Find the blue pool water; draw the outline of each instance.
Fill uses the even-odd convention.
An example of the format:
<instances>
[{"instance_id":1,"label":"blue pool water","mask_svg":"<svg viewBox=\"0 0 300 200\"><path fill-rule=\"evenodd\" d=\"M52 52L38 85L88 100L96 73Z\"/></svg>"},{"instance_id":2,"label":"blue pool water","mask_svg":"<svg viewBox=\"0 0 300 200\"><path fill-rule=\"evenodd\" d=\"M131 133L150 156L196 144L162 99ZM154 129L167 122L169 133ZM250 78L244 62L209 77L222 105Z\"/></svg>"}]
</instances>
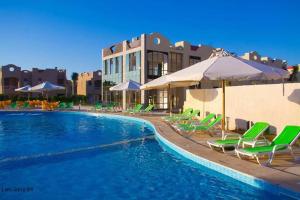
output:
<instances>
[{"instance_id":1,"label":"blue pool water","mask_svg":"<svg viewBox=\"0 0 300 200\"><path fill-rule=\"evenodd\" d=\"M187 161L164 150L152 136L154 131L142 123L123 119L106 116L101 117L80 113L44 112L0 112L0 199L117 199L271 199L279 198L271 194L242 183L218 173Z\"/></svg>"}]
</instances>

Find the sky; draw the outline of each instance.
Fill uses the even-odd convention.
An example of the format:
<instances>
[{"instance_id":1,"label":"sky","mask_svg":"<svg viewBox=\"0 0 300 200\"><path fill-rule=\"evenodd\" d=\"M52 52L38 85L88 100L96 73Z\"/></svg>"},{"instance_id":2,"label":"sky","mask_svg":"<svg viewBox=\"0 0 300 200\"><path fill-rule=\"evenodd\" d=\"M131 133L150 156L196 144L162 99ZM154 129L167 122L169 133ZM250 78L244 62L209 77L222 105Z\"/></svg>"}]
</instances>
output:
<instances>
[{"instance_id":1,"label":"sky","mask_svg":"<svg viewBox=\"0 0 300 200\"><path fill-rule=\"evenodd\" d=\"M56 67L67 69L68 77L73 72L80 72L97 70L101 68L101 49L121 41L130 39L143 33L159 32L165 36L172 42L185 40L193 44L204 44L224 48L239 55L254 50L265 56L276 58L286 59L291 66L300 62L300 18L299 14L300 6L300 0L250 0L246 1L240 0L216 0L212 1L192 0L179 1L171 0L153 0L149 1L137 0L116 0L112 1L92 0L35 0L0 0L0 65L15 64L25 69L29 69L33 67L47 68Z\"/></svg>"}]
</instances>

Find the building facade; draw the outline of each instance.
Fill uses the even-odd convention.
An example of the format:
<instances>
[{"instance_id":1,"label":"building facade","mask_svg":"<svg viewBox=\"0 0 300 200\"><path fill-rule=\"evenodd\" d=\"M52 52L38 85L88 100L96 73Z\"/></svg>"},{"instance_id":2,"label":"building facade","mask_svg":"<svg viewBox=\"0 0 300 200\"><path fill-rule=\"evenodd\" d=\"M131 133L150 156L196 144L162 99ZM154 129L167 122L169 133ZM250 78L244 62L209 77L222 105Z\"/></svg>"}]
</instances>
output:
<instances>
[{"instance_id":1,"label":"building facade","mask_svg":"<svg viewBox=\"0 0 300 200\"><path fill-rule=\"evenodd\" d=\"M48 81L54 84L66 87L68 90L53 92L49 93L50 96L59 94L64 95L70 95L70 91L68 91L69 86L70 82L66 79L66 70L64 69L52 68L54 69L46 69L32 68L32 70L22 70L21 67L12 64L1 66L0 75L0 94L5 95L12 96L16 95L15 89L23 86L28 85L34 86L43 82Z\"/></svg>"},{"instance_id":2,"label":"building facade","mask_svg":"<svg viewBox=\"0 0 300 200\"><path fill-rule=\"evenodd\" d=\"M136 101L144 104L153 103L157 109L168 109L168 94L166 90L158 90L142 91L137 94L126 94L126 92L110 92L109 89L112 86L125 81L132 80L143 84L159 77L182 69L208 58L212 53L215 48L204 45L198 45L196 46L184 41L177 42L173 45L169 40L159 33L152 33L150 34L143 34L138 37L132 38L131 41L124 41L113 45L107 48L102 49L103 73L102 81L103 87L102 98L104 102L108 102L112 101L122 103L124 108L128 102L128 99L133 99ZM183 106L184 98L184 91L181 87L177 89L173 89L171 95L173 104L172 108L180 108ZM135 98L129 97L129 95L135 95Z\"/></svg>"},{"instance_id":3,"label":"building facade","mask_svg":"<svg viewBox=\"0 0 300 200\"><path fill-rule=\"evenodd\" d=\"M286 60L276 59L278 58L273 58L265 56L264 57L259 54L255 51L250 51L252 52L247 52L242 55L241 58L248 60L250 60L258 62L271 66L279 68L286 69L287 65L287 61Z\"/></svg>"},{"instance_id":4,"label":"building facade","mask_svg":"<svg viewBox=\"0 0 300 200\"><path fill-rule=\"evenodd\" d=\"M84 72L79 74L77 82L77 95L82 95L87 97L87 99L88 103L92 103L93 104L101 100L102 89L102 71L100 70L96 70L98 71L90 72Z\"/></svg>"}]
</instances>

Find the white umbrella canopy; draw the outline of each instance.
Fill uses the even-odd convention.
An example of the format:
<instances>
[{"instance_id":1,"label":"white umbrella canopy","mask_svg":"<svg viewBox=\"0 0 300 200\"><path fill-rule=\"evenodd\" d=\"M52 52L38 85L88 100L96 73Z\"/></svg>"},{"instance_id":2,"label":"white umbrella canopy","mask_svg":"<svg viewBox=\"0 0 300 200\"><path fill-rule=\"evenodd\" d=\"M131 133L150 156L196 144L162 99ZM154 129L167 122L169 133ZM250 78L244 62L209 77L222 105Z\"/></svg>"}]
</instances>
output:
<instances>
[{"instance_id":1,"label":"white umbrella canopy","mask_svg":"<svg viewBox=\"0 0 300 200\"><path fill-rule=\"evenodd\" d=\"M217 80L236 81L259 80L275 80L287 78L289 77L289 72L285 70L273 67L260 63L253 61L246 60L238 57L234 57L229 54L225 52L221 52L213 57L184 69L176 72L170 75L170 79L174 82L186 82L186 86L192 85L191 81L192 82L204 80Z\"/></svg>"},{"instance_id":2,"label":"white umbrella canopy","mask_svg":"<svg viewBox=\"0 0 300 200\"><path fill-rule=\"evenodd\" d=\"M33 88L29 85L28 85L15 89L16 92L22 92L26 93L31 92L31 88Z\"/></svg>"},{"instance_id":3,"label":"white umbrella canopy","mask_svg":"<svg viewBox=\"0 0 300 200\"><path fill-rule=\"evenodd\" d=\"M246 60L238 57L235 57L228 53L223 50L216 50L209 59L203 61L195 64L189 67L176 72L161 78L161 80L154 80L140 87L145 90L150 89L157 89L171 87L181 87L194 85L198 84L201 80L218 80L222 81L222 95L223 93L222 102L222 114L223 118L222 123L222 133L224 133L225 127L225 81L235 81L258 80L277 80L287 78L289 77L289 72L285 70L277 68L272 67L264 64L253 61Z\"/></svg>"},{"instance_id":4,"label":"white umbrella canopy","mask_svg":"<svg viewBox=\"0 0 300 200\"><path fill-rule=\"evenodd\" d=\"M167 74L169 75L165 75L151 81L147 83L142 85L140 88L142 90L160 89L168 88L169 87L173 88L178 87L185 87L188 85L195 85L199 83L199 81L190 81L186 82L184 81L180 82L176 82L171 75L173 74Z\"/></svg>"},{"instance_id":5,"label":"white umbrella canopy","mask_svg":"<svg viewBox=\"0 0 300 200\"><path fill-rule=\"evenodd\" d=\"M141 84L135 81L131 80L121 83L118 84L114 86L109 88L110 91L124 91L129 92L131 91L136 92L140 90L140 88ZM129 94L129 104L131 101L130 95ZM123 105L124 107L125 109L125 105Z\"/></svg>"},{"instance_id":6,"label":"white umbrella canopy","mask_svg":"<svg viewBox=\"0 0 300 200\"><path fill-rule=\"evenodd\" d=\"M109 88L110 91L136 91L140 90L140 88L141 84L137 82L130 80L126 82L124 82Z\"/></svg>"},{"instance_id":7,"label":"white umbrella canopy","mask_svg":"<svg viewBox=\"0 0 300 200\"><path fill-rule=\"evenodd\" d=\"M65 88L66 87L56 85L51 83L47 81L45 82L44 82L33 87L31 89L32 92L44 92L53 91L64 90Z\"/></svg>"},{"instance_id":8,"label":"white umbrella canopy","mask_svg":"<svg viewBox=\"0 0 300 200\"><path fill-rule=\"evenodd\" d=\"M217 53L212 57L208 59L176 72L159 78L149 82L141 86L141 89L146 90L153 89L166 88L170 85L172 87L184 87L198 84L201 80L218 80L235 81L258 80L276 80L290 77L288 71L281 69L273 67L260 63L253 61L246 60L238 57L235 57L223 51L218 53Z\"/></svg>"},{"instance_id":9,"label":"white umbrella canopy","mask_svg":"<svg viewBox=\"0 0 300 200\"><path fill-rule=\"evenodd\" d=\"M48 101L48 92L53 91L64 90L65 88L66 87L56 85L51 83L47 81L46 81L31 88L31 92L37 92L46 93L46 97Z\"/></svg>"}]
</instances>

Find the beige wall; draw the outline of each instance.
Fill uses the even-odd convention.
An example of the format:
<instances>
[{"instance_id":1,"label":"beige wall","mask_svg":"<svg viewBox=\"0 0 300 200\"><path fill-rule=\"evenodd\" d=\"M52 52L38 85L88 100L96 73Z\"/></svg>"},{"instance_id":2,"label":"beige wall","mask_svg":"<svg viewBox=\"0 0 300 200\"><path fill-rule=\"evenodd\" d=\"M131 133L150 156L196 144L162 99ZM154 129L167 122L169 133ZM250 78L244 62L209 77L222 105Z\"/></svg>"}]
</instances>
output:
<instances>
[{"instance_id":1,"label":"beige wall","mask_svg":"<svg viewBox=\"0 0 300 200\"><path fill-rule=\"evenodd\" d=\"M78 77L77 84L77 94L80 95L85 95L86 97L87 93L87 82L91 80L93 77L93 73L91 72L83 72L85 73L80 73Z\"/></svg>"},{"instance_id":2,"label":"beige wall","mask_svg":"<svg viewBox=\"0 0 300 200\"><path fill-rule=\"evenodd\" d=\"M77 82L77 94L79 95L83 95L88 97L88 102L91 103L95 103L95 102L100 100L101 92L101 83L100 86L95 84L98 80L98 82L101 81L102 75L101 69L96 71L92 72L84 72L79 74Z\"/></svg>"},{"instance_id":3,"label":"beige wall","mask_svg":"<svg viewBox=\"0 0 300 200\"><path fill-rule=\"evenodd\" d=\"M226 109L227 125L229 129L241 128L242 129L246 128L246 123L243 123L243 120L252 122L263 121L269 122L272 127L271 131L275 132L276 128L279 133L285 125L300 125L300 83L290 83L285 85L281 84L258 85L226 87ZM216 89L186 90L186 100L184 104L184 108L190 107L200 109L202 117L204 113L209 112L221 114L221 88Z\"/></svg>"}]
</instances>

